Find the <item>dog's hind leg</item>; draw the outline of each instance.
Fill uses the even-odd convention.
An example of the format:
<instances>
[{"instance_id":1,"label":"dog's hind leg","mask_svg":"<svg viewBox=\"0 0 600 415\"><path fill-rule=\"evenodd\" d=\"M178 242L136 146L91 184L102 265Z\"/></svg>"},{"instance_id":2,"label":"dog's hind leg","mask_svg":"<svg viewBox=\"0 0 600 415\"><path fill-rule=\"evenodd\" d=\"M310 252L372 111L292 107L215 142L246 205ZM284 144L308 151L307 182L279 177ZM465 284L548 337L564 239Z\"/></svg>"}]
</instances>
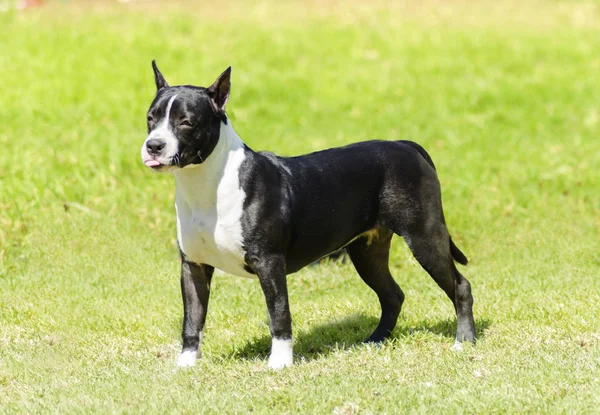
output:
<instances>
[{"instance_id":1,"label":"dog's hind leg","mask_svg":"<svg viewBox=\"0 0 600 415\"><path fill-rule=\"evenodd\" d=\"M413 254L420 264L444 291L454 304L457 317L456 345L464 341L475 342L475 327L472 309L473 301L470 284L466 278L457 270L451 253L450 238L446 227L443 221L427 220L422 228L417 231L406 231L402 234Z\"/></svg>"},{"instance_id":2,"label":"dog's hind leg","mask_svg":"<svg viewBox=\"0 0 600 415\"><path fill-rule=\"evenodd\" d=\"M404 176L399 176L396 185L407 189L402 197L385 197L381 210L383 214L379 220L395 233L403 237L417 260L443 290L454 304L457 317L456 342L475 341L475 327L472 309L473 305L470 283L456 268L454 261L466 264L468 259L451 241L445 222L442 205L440 184L431 160L428 156L419 165L420 173L419 177L413 177L413 187L407 187Z\"/></svg>"},{"instance_id":3,"label":"dog's hind leg","mask_svg":"<svg viewBox=\"0 0 600 415\"><path fill-rule=\"evenodd\" d=\"M404 294L391 275L388 267L390 243L393 233L387 229L381 228L370 232L356 240L347 246L348 254L361 278L377 294L381 307L381 316L380 321L376 329L367 340L367 342L380 342L386 339L391 333L396 324L404 298Z\"/></svg>"}]
</instances>

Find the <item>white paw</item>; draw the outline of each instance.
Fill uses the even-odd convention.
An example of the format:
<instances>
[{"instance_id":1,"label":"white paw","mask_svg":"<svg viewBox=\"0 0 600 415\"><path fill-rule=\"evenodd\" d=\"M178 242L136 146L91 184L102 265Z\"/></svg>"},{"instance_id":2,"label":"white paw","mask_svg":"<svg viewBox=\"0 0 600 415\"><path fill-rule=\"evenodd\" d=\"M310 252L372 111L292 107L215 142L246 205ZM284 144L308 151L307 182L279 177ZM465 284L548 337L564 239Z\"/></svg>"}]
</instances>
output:
<instances>
[{"instance_id":1,"label":"white paw","mask_svg":"<svg viewBox=\"0 0 600 415\"><path fill-rule=\"evenodd\" d=\"M180 367L190 367L195 365L196 364L197 356L197 351L187 350L188 351L183 351L180 355L177 362L177 366Z\"/></svg>"},{"instance_id":2,"label":"white paw","mask_svg":"<svg viewBox=\"0 0 600 415\"><path fill-rule=\"evenodd\" d=\"M456 341L452 347L451 348L452 351L459 352L463 351L463 347L461 342Z\"/></svg>"},{"instance_id":3,"label":"white paw","mask_svg":"<svg viewBox=\"0 0 600 415\"><path fill-rule=\"evenodd\" d=\"M277 370L281 369L285 367L292 366L293 362L293 348L291 339L286 340L276 339L274 338L272 341L271 353L268 360L268 367L271 369Z\"/></svg>"},{"instance_id":4,"label":"white paw","mask_svg":"<svg viewBox=\"0 0 600 415\"><path fill-rule=\"evenodd\" d=\"M282 369L286 367L292 366L293 362L293 358L291 356L287 357L275 356L271 355L269 358L268 363L268 367L271 369L278 370Z\"/></svg>"}]
</instances>

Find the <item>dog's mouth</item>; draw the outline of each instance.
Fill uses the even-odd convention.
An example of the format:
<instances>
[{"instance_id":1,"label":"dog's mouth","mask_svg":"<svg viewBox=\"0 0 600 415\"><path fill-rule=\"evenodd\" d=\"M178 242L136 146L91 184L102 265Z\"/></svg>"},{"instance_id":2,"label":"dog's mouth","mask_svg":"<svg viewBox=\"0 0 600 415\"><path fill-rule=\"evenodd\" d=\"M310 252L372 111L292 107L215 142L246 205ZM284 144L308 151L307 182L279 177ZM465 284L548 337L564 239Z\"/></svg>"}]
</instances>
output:
<instances>
[{"instance_id":1,"label":"dog's mouth","mask_svg":"<svg viewBox=\"0 0 600 415\"><path fill-rule=\"evenodd\" d=\"M147 159L149 160L145 160L144 163L147 167L154 168L158 168L164 165L157 160L155 159Z\"/></svg>"},{"instance_id":2,"label":"dog's mouth","mask_svg":"<svg viewBox=\"0 0 600 415\"><path fill-rule=\"evenodd\" d=\"M143 157L142 160L145 166L149 168L154 171L167 171L173 169L171 168L179 167L179 157L176 155L172 158L165 159L161 157L156 158L152 157Z\"/></svg>"},{"instance_id":3,"label":"dog's mouth","mask_svg":"<svg viewBox=\"0 0 600 415\"><path fill-rule=\"evenodd\" d=\"M151 158L143 160L144 165L154 171L162 171L168 167L168 165L158 160L153 158Z\"/></svg>"}]
</instances>

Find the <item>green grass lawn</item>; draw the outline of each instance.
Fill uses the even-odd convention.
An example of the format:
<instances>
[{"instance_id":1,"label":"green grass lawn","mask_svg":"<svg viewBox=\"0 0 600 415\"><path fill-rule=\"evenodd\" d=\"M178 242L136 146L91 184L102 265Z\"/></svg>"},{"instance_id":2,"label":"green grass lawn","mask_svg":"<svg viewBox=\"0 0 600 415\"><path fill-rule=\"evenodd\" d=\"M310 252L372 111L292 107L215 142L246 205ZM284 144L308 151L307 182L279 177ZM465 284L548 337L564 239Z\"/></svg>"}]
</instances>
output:
<instances>
[{"instance_id":1,"label":"green grass lawn","mask_svg":"<svg viewBox=\"0 0 600 415\"><path fill-rule=\"evenodd\" d=\"M242 0L220 6L143 2L135 3L50 1L44 8L0 16L0 413L58 412L311 413L599 413L600 397L600 3L592 1L485 1L361 2L263 2L256 6ZM265 302L257 281L219 275L215 278L204 340L204 358L191 370L176 370L182 313L175 232L173 177L149 173L140 160L139 149L146 135L145 113L155 92L150 62L155 57L170 83L210 84L228 65L233 65L231 97L227 109L238 134L253 148L289 156L372 138L416 140L430 152L438 168L450 232L471 263L461 270L472 283L479 342L459 353L451 351L456 321L450 301L413 259L400 237L393 243L391 269L407 298L393 338L378 349L359 344L377 326L378 301L349 264L335 263L309 268L288 277L295 336L295 366L280 372L268 371L266 361L270 343Z\"/></svg>"}]
</instances>

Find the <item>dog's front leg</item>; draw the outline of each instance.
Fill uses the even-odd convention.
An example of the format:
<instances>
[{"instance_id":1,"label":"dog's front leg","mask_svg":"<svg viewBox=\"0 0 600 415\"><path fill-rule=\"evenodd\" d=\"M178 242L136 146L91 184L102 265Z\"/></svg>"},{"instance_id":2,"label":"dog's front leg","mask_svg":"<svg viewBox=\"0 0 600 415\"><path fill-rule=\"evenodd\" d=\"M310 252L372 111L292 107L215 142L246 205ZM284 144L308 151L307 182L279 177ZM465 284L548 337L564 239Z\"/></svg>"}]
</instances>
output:
<instances>
[{"instance_id":1,"label":"dog's front leg","mask_svg":"<svg viewBox=\"0 0 600 415\"><path fill-rule=\"evenodd\" d=\"M285 267L285 259L281 256L272 256L255 261L254 268L256 271L263 291L265 296L270 320L270 330L272 338L272 343L271 352L268 361L269 368L274 369L280 369L287 366L291 366L293 362L293 352L292 337L291 316L289 306Z\"/></svg>"},{"instance_id":2,"label":"dog's front leg","mask_svg":"<svg viewBox=\"0 0 600 415\"><path fill-rule=\"evenodd\" d=\"M177 363L179 367L187 367L195 365L197 357L201 357L201 349L202 333L206 317L210 290L210 285L214 269L213 267L206 265L188 262L182 255L181 278L181 287L183 300L184 312L182 336L182 350Z\"/></svg>"}]
</instances>

